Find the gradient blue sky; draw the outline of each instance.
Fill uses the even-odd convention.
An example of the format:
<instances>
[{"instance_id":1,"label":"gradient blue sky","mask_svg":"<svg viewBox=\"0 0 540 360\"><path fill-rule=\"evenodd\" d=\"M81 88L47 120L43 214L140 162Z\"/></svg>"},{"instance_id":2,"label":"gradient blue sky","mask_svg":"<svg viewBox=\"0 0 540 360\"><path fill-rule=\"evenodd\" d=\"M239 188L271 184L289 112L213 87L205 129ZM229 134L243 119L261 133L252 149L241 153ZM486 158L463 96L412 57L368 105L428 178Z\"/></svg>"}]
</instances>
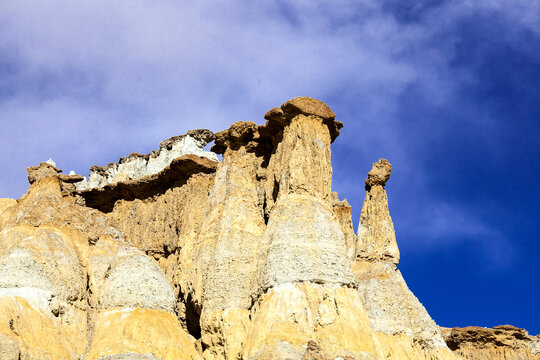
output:
<instances>
[{"instance_id":1,"label":"gradient blue sky","mask_svg":"<svg viewBox=\"0 0 540 360\"><path fill-rule=\"evenodd\" d=\"M410 287L440 326L489 326L510 324L540 333L540 204L540 190L536 183L540 174L540 3L536 0L495 1L439 0L407 1L396 0L264 2L242 1L192 2L170 1L37 1L3 0L0 6L0 197L20 197L27 189L25 168L52 157L65 172L72 169L87 176L90 165L104 165L132 152L146 153L156 148L161 140L194 128L209 128L218 132L236 120L262 122L265 111L297 96L311 96L325 101L346 125L333 146L334 189L350 201L356 228L364 196L363 182L372 162L385 156L395 167L387 188L402 258L400 268Z\"/></svg>"}]
</instances>

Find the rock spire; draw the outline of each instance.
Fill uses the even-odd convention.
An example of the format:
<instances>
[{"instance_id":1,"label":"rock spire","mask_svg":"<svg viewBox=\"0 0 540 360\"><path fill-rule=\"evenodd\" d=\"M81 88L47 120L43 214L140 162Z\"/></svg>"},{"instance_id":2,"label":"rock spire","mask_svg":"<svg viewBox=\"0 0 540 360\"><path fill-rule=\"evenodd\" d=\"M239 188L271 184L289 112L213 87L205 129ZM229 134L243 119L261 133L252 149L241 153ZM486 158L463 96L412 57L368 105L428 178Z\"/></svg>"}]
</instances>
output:
<instances>
[{"instance_id":1,"label":"rock spire","mask_svg":"<svg viewBox=\"0 0 540 360\"><path fill-rule=\"evenodd\" d=\"M384 158L374 163L365 183L366 195L356 235L348 202L332 190L331 146L343 126L329 107L319 100L300 96L266 112L262 126L251 122L237 122L215 135L208 130L195 130L162 142L158 150L146 155L134 153L108 165L92 167L88 182L76 174L65 175L50 161L28 169L29 190L20 200L0 199L0 359L20 360L258 360L277 359L310 360L343 359L352 360L400 359L438 360L499 356L539 360L538 341L516 329L470 330L443 330L454 353L448 348L437 325L408 288L398 268L399 254L385 188L393 167ZM204 146L214 138L213 152L204 151ZM475 351L493 339L489 351Z\"/></svg>"}]
</instances>

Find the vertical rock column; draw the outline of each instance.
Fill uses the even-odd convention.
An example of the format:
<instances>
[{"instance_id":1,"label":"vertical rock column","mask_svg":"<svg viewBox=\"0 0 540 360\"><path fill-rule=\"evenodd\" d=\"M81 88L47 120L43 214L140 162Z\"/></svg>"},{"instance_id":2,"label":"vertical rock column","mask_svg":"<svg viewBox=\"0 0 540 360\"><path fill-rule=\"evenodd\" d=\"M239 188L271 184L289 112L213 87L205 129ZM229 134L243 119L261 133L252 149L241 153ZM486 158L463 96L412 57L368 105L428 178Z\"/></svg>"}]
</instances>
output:
<instances>
[{"instance_id":1,"label":"vertical rock column","mask_svg":"<svg viewBox=\"0 0 540 360\"><path fill-rule=\"evenodd\" d=\"M296 98L284 104L281 116L285 119L282 137L270 159L266 176L266 199L269 206L269 216L268 227L263 240L267 252L260 283L263 290L285 283L297 282L327 283L347 286L354 282L351 267L346 257L344 236L339 223L333 212L331 190L332 169L330 162L330 144L332 140L328 124L337 128L332 111L324 103L308 98ZM275 109L273 117L279 112Z\"/></svg>"},{"instance_id":2,"label":"vertical rock column","mask_svg":"<svg viewBox=\"0 0 540 360\"><path fill-rule=\"evenodd\" d=\"M390 177L392 166L387 160L381 159L375 163L366 180L366 196L360 217L354 271L363 305L367 312L371 325L375 331L385 359L454 359L455 357L447 347L437 326L420 302L408 288L397 266L399 262L399 253L392 221L389 213L387 196L384 187Z\"/></svg>"},{"instance_id":3,"label":"vertical rock column","mask_svg":"<svg viewBox=\"0 0 540 360\"><path fill-rule=\"evenodd\" d=\"M244 359L302 359L308 348L308 342L319 349L323 355L329 358L351 356L356 359L364 358L369 359L375 358L377 351L368 320L364 312L357 291L352 288L354 280L350 261L347 257L345 238L338 219L333 212L331 186L330 144L338 136L341 123L335 121L333 112L322 102L309 98L296 98L282 105L281 109L272 109L265 116L268 121L265 128L258 129L262 134L273 127L274 148L266 169L265 201L268 224L262 240L260 257L259 296L257 304L252 310L252 322L244 350Z\"/></svg>"},{"instance_id":4,"label":"vertical rock column","mask_svg":"<svg viewBox=\"0 0 540 360\"><path fill-rule=\"evenodd\" d=\"M256 290L257 258L260 241L266 227L262 209L262 190L257 179L257 173L262 161L252 150L249 145L256 128L254 123L237 122L229 129L216 134L216 151L223 154L223 160L219 163L216 173L215 182L208 199L200 234L195 245L194 258L196 273L191 291L200 308L200 320L202 344L205 348L204 355L206 359L235 359L239 358L249 322L249 312L252 302L252 295Z\"/></svg>"},{"instance_id":5,"label":"vertical rock column","mask_svg":"<svg viewBox=\"0 0 540 360\"><path fill-rule=\"evenodd\" d=\"M399 261L399 252L392 220L389 213L387 195L384 187L385 183L389 180L392 169L391 164L385 159L380 159L379 162L373 163L373 168L368 174L366 181L366 196L361 212L358 230L358 242L356 250L356 255L358 259L362 259L376 261L383 261L398 265Z\"/></svg>"}]
</instances>

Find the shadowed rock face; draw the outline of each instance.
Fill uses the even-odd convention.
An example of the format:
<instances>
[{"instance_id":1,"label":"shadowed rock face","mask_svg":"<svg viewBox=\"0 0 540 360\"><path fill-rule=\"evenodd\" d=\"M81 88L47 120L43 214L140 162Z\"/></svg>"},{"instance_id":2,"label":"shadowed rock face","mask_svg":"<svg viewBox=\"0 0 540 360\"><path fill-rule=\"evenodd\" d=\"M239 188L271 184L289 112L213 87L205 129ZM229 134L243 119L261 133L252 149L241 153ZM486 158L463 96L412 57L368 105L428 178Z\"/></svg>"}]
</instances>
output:
<instances>
[{"instance_id":1,"label":"shadowed rock face","mask_svg":"<svg viewBox=\"0 0 540 360\"><path fill-rule=\"evenodd\" d=\"M397 267L399 255L385 189L392 167L384 158L373 164L366 181L366 199L362 209L358 234L354 232L349 204L332 191L331 145L343 126L324 102L301 96L266 112L264 125L241 121L216 134L213 150L224 158L218 163L216 154L202 150L215 137L209 130L198 130L161 142L159 150L146 155L132 154L104 167L92 167L88 184L78 175L64 175L51 161L28 169L30 188L20 200L0 199L0 359L144 360L203 359L209 360L316 359L457 359L444 341L440 331L418 299L411 293ZM507 328L503 351L495 335L496 354L511 359L538 354L538 341ZM454 331L446 339L454 351L473 360L488 342ZM520 352L527 341L530 353Z\"/></svg>"},{"instance_id":2,"label":"shadowed rock face","mask_svg":"<svg viewBox=\"0 0 540 360\"><path fill-rule=\"evenodd\" d=\"M134 180L126 179L112 183L99 187L84 189L76 192L84 201L85 205L101 210L105 212L110 212L118 200L125 200L132 201L136 199L144 199L161 194L174 187L180 187L185 184L192 175L200 173L213 173L218 163L196 155L188 154L172 160L170 164L156 174L144 176Z\"/></svg>"}]
</instances>

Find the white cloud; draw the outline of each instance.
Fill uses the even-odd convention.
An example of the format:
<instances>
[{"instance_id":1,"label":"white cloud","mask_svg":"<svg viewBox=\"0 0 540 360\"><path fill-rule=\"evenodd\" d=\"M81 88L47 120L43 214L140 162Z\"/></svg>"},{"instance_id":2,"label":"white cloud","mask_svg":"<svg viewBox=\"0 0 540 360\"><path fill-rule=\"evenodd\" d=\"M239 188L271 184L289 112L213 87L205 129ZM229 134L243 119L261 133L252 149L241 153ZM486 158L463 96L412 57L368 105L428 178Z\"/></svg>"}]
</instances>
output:
<instances>
[{"instance_id":1,"label":"white cloud","mask_svg":"<svg viewBox=\"0 0 540 360\"><path fill-rule=\"evenodd\" d=\"M474 74L448 66L457 40L448 34L445 42L436 42L437 35L450 31L462 19L490 12L510 23L538 32L540 12L538 2L521 0L511 3L500 1L468 1L450 2L426 11L417 23L401 23L377 1L302 1L289 4L277 1L262 4L238 1L213 3L164 1L76 1L56 0L43 2L3 1L0 16L0 55L9 66L10 75L0 82L0 121L5 135L0 150L13 156L1 158L0 196L16 196L25 189L23 168L52 157L66 170L73 168L82 173L92 164L104 164L132 151L144 152L155 148L161 139L195 128L207 127L217 131L238 120L262 121L264 112L290 98L301 95L333 100L330 104L347 125L340 140L361 156L369 147L383 146L403 168L408 168L409 180L420 184L424 168L410 151L410 143L425 138L426 134L418 134L418 139L403 138L398 129L400 124L399 101L412 85L420 88L432 104L439 105L454 101L459 84L474 80ZM457 209L452 220L443 214L431 225L433 236L442 231L465 232L480 231L482 226L456 217Z\"/></svg>"}]
</instances>

